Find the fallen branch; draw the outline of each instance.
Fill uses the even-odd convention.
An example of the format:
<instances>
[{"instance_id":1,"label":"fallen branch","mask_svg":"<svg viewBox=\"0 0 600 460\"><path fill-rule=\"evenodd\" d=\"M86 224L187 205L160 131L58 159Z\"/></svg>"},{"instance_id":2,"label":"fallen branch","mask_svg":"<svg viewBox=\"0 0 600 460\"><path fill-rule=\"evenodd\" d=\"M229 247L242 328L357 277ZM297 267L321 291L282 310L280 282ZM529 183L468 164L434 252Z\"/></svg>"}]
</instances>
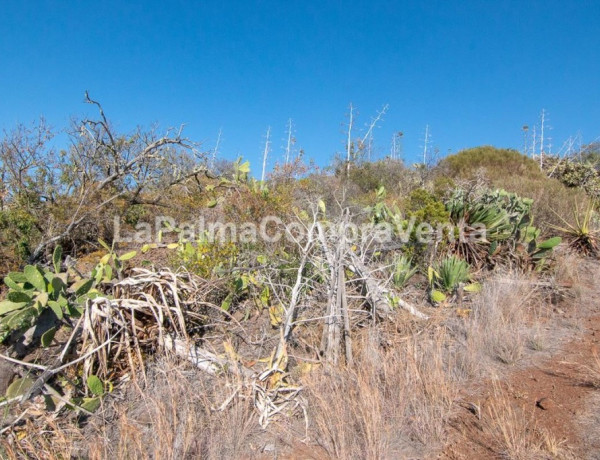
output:
<instances>
[{"instance_id":1,"label":"fallen branch","mask_svg":"<svg viewBox=\"0 0 600 460\"><path fill-rule=\"evenodd\" d=\"M365 296L372 307L373 314L382 319L388 316L393 312L393 308L390 304L387 298L388 290L380 286L376 279L370 276L367 269L356 253L350 252L352 264L349 268L359 276L362 283ZM428 319L428 316L421 312L416 308L405 301L399 298L395 300L399 306L413 315L421 319Z\"/></svg>"}]
</instances>

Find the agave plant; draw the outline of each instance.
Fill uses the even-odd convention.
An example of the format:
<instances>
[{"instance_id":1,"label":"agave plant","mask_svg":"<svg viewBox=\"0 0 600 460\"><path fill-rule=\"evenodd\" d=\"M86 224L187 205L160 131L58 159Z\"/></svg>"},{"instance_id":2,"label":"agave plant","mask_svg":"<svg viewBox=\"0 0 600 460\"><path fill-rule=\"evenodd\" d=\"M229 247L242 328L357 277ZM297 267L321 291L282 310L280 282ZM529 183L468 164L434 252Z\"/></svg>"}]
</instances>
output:
<instances>
[{"instance_id":1,"label":"agave plant","mask_svg":"<svg viewBox=\"0 0 600 460\"><path fill-rule=\"evenodd\" d=\"M446 202L446 206L454 223L464 230L464 238L456 243L455 252L460 255L468 262L479 266L488 256L497 254L504 247L513 247L531 224L531 207L534 201L503 190L487 191L475 197L469 195L459 188ZM485 229L484 237L473 238L474 232L478 232L483 236L481 229Z\"/></svg>"},{"instance_id":2,"label":"agave plant","mask_svg":"<svg viewBox=\"0 0 600 460\"><path fill-rule=\"evenodd\" d=\"M410 279L417 271L417 267L413 267L410 259L404 255L403 255L396 258L393 263L393 268L392 281L395 287L399 289L402 289Z\"/></svg>"},{"instance_id":3,"label":"agave plant","mask_svg":"<svg viewBox=\"0 0 600 460\"><path fill-rule=\"evenodd\" d=\"M448 256L434 267L429 267L428 274L430 285L430 298L435 303L444 302L448 295L454 294L461 285L470 281L471 279L470 271L471 267L465 260L454 256ZM470 283L465 286L464 290L472 292L477 292L480 288L479 283Z\"/></svg>"},{"instance_id":4,"label":"agave plant","mask_svg":"<svg viewBox=\"0 0 600 460\"><path fill-rule=\"evenodd\" d=\"M530 222L530 215L532 200L501 190L497 190L486 192L476 198L470 197L462 190L458 188L445 204L454 223L463 223L468 227L473 227L477 225L483 225L486 229L486 241L490 242L497 241L504 241L514 236L518 229Z\"/></svg>"},{"instance_id":5,"label":"agave plant","mask_svg":"<svg viewBox=\"0 0 600 460\"><path fill-rule=\"evenodd\" d=\"M467 282L470 278L470 266L466 261L455 256L450 256L443 259L437 266L435 270L436 278L435 284L443 291L447 293L453 292L459 285L461 283Z\"/></svg>"},{"instance_id":6,"label":"agave plant","mask_svg":"<svg viewBox=\"0 0 600 460\"><path fill-rule=\"evenodd\" d=\"M599 239L600 231L595 222L596 214L595 210L596 204L592 199L584 211L580 210L578 204L575 205L574 216L574 221L571 223L555 211L554 212L564 224L564 227L558 226L552 226L557 230L563 233L570 247L580 253L587 255L598 256L600 248Z\"/></svg>"}]
</instances>

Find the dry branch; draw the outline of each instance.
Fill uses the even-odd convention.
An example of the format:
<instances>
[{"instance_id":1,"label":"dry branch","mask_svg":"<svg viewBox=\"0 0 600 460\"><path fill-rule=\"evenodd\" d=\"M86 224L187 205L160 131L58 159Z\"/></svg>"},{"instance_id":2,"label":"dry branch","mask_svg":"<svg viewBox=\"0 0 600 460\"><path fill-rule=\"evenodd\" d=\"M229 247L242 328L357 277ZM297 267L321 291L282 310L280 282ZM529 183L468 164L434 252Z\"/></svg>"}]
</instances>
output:
<instances>
[{"instance_id":1,"label":"dry branch","mask_svg":"<svg viewBox=\"0 0 600 460\"><path fill-rule=\"evenodd\" d=\"M199 369L212 375L218 375L224 372L228 371L251 380L254 376L254 373L240 364L222 358L202 348L191 345L180 339L175 339L167 336L162 344L166 350L174 353L179 357L184 358L190 362Z\"/></svg>"},{"instance_id":2,"label":"dry branch","mask_svg":"<svg viewBox=\"0 0 600 460\"><path fill-rule=\"evenodd\" d=\"M357 274L363 284L363 290L366 297L372 308L373 314L382 319L389 316L394 311L387 298L388 290L380 286L376 279L371 276L363 263L355 253L351 251L351 256L352 264L349 268ZM399 306L413 315L421 319L428 319L428 317L413 306L401 299L396 299Z\"/></svg>"}]
</instances>

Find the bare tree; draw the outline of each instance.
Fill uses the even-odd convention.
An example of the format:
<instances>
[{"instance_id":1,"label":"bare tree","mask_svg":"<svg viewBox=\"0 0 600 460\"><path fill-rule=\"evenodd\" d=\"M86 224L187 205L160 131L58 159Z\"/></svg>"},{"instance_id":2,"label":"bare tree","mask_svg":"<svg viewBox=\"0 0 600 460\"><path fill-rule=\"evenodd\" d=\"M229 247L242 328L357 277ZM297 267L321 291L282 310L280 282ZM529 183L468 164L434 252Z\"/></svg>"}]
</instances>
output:
<instances>
[{"instance_id":1,"label":"bare tree","mask_svg":"<svg viewBox=\"0 0 600 460\"><path fill-rule=\"evenodd\" d=\"M402 131L398 131L392 135L392 141L391 146L390 157L393 161L398 159L401 160L403 155L403 148L402 144L403 138L404 133Z\"/></svg>"},{"instance_id":2,"label":"bare tree","mask_svg":"<svg viewBox=\"0 0 600 460\"><path fill-rule=\"evenodd\" d=\"M163 190L207 171L205 155L198 151L195 144L182 137L183 125L178 130L170 129L160 137L155 130L145 131L138 128L132 134L126 135L117 134L111 126L100 103L90 98L86 91L85 102L97 107L99 119L86 119L76 124L76 128L71 134L71 146L60 166L47 174L59 178L63 193L73 204L71 216L68 222L47 228L39 243L31 253L30 261L38 260L46 248L66 238L75 228L120 197L131 204L156 204L160 201L161 193L148 202L144 194L148 190Z\"/></svg>"},{"instance_id":3,"label":"bare tree","mask_svg":"<svg viewBox=\"0 0 600 460\"><path fill-rule=\"evenodd\" d=\"M428 151L430 140L429 126L427 123L425 130L424 140L423 155L423 164L426 165L428 164Z\"/></svg>"},{"instance_id":4,"label":"bare tree","mask_svg":"<svg viewBox=\"0 0 600 460\"><path fill-rule=\"evenodd\" d=\"M213 170L215 166L217 158L219 151L220 144L222 136L222 128L220 128L217 137L216 143L214 148L212 154L210 165L210 169Z\"/></svg>"},{"instance_id":5,"label":"bare tree","mask_svg":"<svg viewBox=\"0 0 600 460\"><path fill-rule=\"evenodd\" d=\"M1 181L0 190L0 207L4 208L5 203L18 201L23 205L34 204L30 201L50 201L54 199L53 194L55 186L55 178L52 173L53 169L56 165L54 159L55 153L47 148L47 144L55 135L42 117L37 125L30 127L21 124L15 129L6 133L0 144L0 177Z\"/></svg>"},{"instance_id":6,"label":"bare tree","mask_svg":"<svg viewBox=\"0 0 600 460\"><path fill-rule=\"evenodd\" d=\"M377 112L375 117L372 118L370 123L365 134L358 144L364 149L366 145L368 156L369 162L371 153L373 138L373 131L376 126L382 119L388 109L389 105L385 104L382 109Z\"/></svg>"},{"instance_id":7,"label":"bare tree","mask_svg":"<svg viewBox=\"0 0 600 460\"><path fill-rule=\"evenodd\" d=\"M545 114L545 109L542 109L541 116L541 123L540 144L540 154L539 158L540 164L540 168L543 169L544 153L544 138L545 122L546 112Z\"/></svg>"},{"instance_id":8,"label":"bare tree","mask_svg":"<svg viewBox=\"0 0 600 460\"><path fill-rule=\"evenodd\" d=\"M529 126L527 125L523 125L522 129L523 145L522 153L527 156L528 154L528 140Z\"/></svg>"}]
</instances>

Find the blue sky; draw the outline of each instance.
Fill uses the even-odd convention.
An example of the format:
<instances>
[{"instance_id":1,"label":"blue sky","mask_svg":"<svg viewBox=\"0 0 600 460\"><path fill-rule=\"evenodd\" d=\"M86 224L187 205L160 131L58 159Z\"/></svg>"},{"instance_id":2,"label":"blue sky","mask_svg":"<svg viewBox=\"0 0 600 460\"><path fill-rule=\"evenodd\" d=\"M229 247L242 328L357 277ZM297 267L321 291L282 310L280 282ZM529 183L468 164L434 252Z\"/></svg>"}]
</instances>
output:
<instances>
[{"instance_id":1,"label":"blue sky","mask_svg":"<svg viewBox=\"0 0 600 460\"><path fill-rule=\"evenodd\" d=\"M157 122L164 127L186 123L186 135L212 149L219 129L223 129L221 154L230 160L241 154L252 161L254 172L260 169L259 158L267 125L272 127L273 157L282 158L287 119L293 118L298 148L323 165L344 148L345 125L350 102L357 108L356 135L385 103L390 108L375 133L375 154L387 155L393 131L404 132L403 152L409 162L418 160L426 124L430 125L432 143L443 153L481 144L522 148L521 126L537 124L542 107L548 111L551 141L556 151L569 136L579 133L585 143L600 137L600 1L417 1L411 2L353 1L136 1L3 1L0 18L0 128L9 129L19 122L32 122L43 114L54 127L66 127L71 117L90 113L90 107L82 103L84 91L101 101L109 118L122 130Z\"/></svg>"}]
</instances>

